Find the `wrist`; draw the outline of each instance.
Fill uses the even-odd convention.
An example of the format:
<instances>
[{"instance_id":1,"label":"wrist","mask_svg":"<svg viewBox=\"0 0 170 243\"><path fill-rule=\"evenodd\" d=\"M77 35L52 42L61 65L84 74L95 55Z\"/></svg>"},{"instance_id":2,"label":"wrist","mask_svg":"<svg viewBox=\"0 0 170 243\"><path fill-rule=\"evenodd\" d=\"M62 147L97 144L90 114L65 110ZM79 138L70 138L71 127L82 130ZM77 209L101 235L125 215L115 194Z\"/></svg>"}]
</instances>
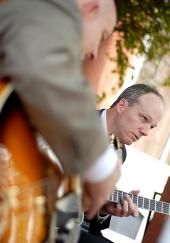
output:
<instances>
[{"instance_id":1,"label":"wrist","mask_svg":"<svg viewBox=\"0 0 170 243\"><path fill-rule=\"evenodd\" d=\"M102 217L106 216L107 214L108 216L108 212L105 211L101 209L98 210L98 215Z\"/></svg>"},{"instance_id":2,"label":"wrist","mask_svg":"<svg viewBox=\"0 0 170 243\"><path fill-rule=\"evenodd\" d=\"M99 210L98 209L97 218L100 223L102 223L111 216L109 215L111 214L105 213L107 212L103 212Z\"/></svg>"}]
</instances>

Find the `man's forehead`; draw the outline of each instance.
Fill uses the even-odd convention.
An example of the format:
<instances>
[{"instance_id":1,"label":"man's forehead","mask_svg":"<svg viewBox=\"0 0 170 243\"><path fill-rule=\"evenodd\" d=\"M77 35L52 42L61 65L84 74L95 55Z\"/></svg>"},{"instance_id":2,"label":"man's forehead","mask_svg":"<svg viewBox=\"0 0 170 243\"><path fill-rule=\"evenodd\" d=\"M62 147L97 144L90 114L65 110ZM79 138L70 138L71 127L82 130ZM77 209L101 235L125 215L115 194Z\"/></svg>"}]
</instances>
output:
<instances>
[{"instance_id":1,"label":"man's forehead","mask_svg":"<svg viewBox=\"0 0 170 243\"><path fill-rule=\"evenodd\" d=\"M139 108L141 112L144 112L150 116L152 116L150 117L156 121L159 121L162 117L164 113L165 109L165 106L161 98L157 95L153 93L149 93L144 95L143 94L140 98L139 96L138 102Z\"/></svg>"},{"instance_id":2,"label":"man's forehead","mask_svg":"<svg viewBox=\"0 0 170 243\"><path fill-rule=\"evenodd\" d=\"M143 105L147 104L147 106L149 105L153 105L156 101L156 105L157 104L163 105L163 101L157 94L153 93L149 93L142 95L138 98L138 102L141 103L145 104ZM149 102L151 103L148 103Z\"/></svg>"}]
</instances>

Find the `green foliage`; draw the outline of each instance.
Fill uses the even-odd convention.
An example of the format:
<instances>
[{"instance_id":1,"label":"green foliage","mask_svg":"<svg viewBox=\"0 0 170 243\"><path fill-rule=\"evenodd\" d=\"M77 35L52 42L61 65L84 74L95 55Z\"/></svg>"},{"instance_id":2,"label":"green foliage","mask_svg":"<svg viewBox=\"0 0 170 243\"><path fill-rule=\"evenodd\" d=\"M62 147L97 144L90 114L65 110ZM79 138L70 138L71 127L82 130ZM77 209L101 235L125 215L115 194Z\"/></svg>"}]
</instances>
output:
<instances>
[{"instance_id":1,"label":"green foliage","mask_svg":"<svg viewBox=\"0 0 170 243\"><path fill-rule=\"evenodd\" d=\"M120 84L123 82L125 73L129 66L129 62L126 50L131 53L135 53L137 54L144 55L151 60L156 59L160 59L164 54L170 50L170 0L115 0L117 8L118 17L118 21L115 30L120 34L121 38L117 42L117 59L118 69L120 80Z\"/></svg>"},{"instance_id":2,"label":"green foliage","mask_svg":"<svg viewBox=\"0 0 170 243\"><path fill-rule=\"evenodd\" d=\"M170 87L170 77L167 77L163 84L163 86L165 86Z\"/></svg>"},{"instance_id":3,"label":"green foliage","mask_svg":"<svg viewBox=\"0 0 170 243\"><path fill-rule=\"evenodd\" d=\"M99 102L101 102L106 98L106 94L104 92L100 95L96 95L96 103L99 104L101 103Z\"/></svg>"}]
</instances>

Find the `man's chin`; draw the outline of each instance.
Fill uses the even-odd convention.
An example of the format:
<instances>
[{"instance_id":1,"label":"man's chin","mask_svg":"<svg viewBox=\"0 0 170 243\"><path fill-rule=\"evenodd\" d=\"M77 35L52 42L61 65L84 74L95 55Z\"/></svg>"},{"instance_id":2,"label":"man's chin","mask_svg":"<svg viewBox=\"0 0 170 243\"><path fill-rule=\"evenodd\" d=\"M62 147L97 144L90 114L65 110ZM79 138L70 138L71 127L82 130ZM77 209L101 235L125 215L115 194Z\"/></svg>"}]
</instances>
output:
<instances>
[{"instance_id":1,"label":"man's chin","mask_svg":"<svg viewBox=\"0 0 170 243\"><path fill-rule=\"evenodd\" d=\"M127 145L130 145L134 142L130 139L128 139L123 142L123 143Z\"/></svg>"},{"instance_id":2,"label":"man's chin","mask_svg":"<svg viewBox=\"0 0 170 243\"><path fill-rule=\"evenodd\" d=\"M133 143L131 142L128 142L124 144L128 145L131 145Z\"/></svg>"},{"instance_id":3,"label":"man's chin","mask_svg":"<svg viewBox=\"0 0 170 243\"><path fill-rule=\"evenodd\" d=\"M119 137L120 142L127 145L131 145L134 141L129 137L121 138Z\"/></svg>"}]
</instances>

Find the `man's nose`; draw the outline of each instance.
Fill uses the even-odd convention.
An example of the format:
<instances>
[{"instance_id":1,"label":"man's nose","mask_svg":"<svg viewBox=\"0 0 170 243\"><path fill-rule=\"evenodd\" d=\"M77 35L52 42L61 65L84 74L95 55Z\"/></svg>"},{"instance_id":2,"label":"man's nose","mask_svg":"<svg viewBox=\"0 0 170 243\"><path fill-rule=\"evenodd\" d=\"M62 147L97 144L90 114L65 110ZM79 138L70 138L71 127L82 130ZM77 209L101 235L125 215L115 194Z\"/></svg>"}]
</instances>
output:
<instances>
[{"instance_id":1,"label":"man's nose","mask_svg":"<svg viewBox=\"0 0 170 243\"><path fill-rule=\"evenodd\" d=\"M150 128L148 126L146 127L141 128L141 132L143 136L148 136L149 134Z\"/></svg>"}]
</instances>

